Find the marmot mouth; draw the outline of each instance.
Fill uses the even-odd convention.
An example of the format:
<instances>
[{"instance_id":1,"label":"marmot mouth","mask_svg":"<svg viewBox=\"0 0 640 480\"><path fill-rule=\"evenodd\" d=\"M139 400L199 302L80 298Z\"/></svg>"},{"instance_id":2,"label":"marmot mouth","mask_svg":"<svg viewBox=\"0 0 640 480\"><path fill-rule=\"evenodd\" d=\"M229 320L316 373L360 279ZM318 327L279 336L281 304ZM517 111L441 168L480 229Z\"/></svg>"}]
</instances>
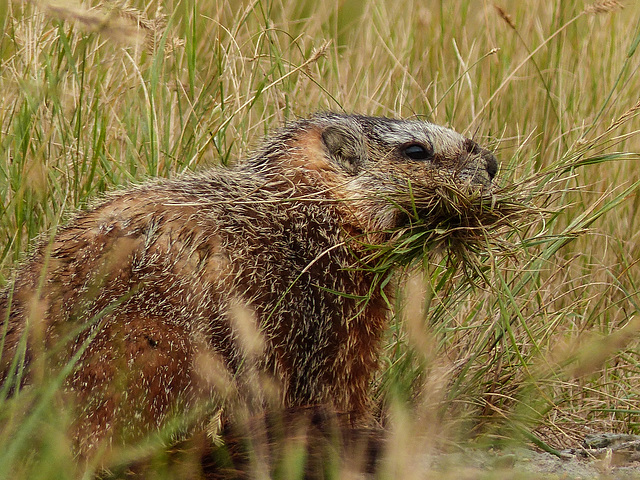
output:
<instances>
[{"instance_id":1,"label":"marmot mouth","mask_svg":"<svg viewBox=\"0 0 640 480\"><path fill-rule=\"evenodd\" d=\"M531 217L533 212L538 211L534 206L514 193L518 189L515 185L503 188L486 188L479 186L465 186L448 182L440 185L426 195L419 195L426 192L413 191L402 213L402 225L387 232L390 239L385 245L369 246L370 255L364 260L367 265L375 265L376 271L382 266L407 265L435 252L442 252L448 257L448 261L463 269L467 273L477 273L484 258L490 255L508 255L513 253L513 247L507 238L509 233L515 232L525 216Z\"/></svg>"}]
</instances>

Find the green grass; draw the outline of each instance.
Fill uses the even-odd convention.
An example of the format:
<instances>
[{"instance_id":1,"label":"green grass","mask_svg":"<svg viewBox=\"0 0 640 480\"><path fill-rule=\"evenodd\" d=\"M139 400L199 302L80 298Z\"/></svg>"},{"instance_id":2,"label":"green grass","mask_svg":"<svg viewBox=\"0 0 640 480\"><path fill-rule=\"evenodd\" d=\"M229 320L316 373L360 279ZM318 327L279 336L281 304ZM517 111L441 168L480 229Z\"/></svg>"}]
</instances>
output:
<instances>
[{"instance_id":1,"label":"green grass","mask_svg":"<svg viewBox=\"0 0 640 480\"><path fill-rule=\"evenodd\" d=\"M539 208L541 212L500 237L512 247L513 255L481 254L485 281L473 286L439 254L424 256L420 270L405 269L374 394L399 450L391 467L399 478L417 468L407 454L472 440L491 443L515 438L556 449L575 444L593 430L640 433L638 410L640 370L639 331L640 286L639 175L640 5L627 1L624 9L599 12L582 2L538 1L505 2L503 13L481 2L372 1L360 4L268 1L241 2L170 0L163 2L132 2L129 10L112 5L89 11L71 2L0 3L0 254L0 284L6 284L35 237L51 231L67 214L104 192L154 176L168 176L236 161L283 121L324 109L399 117L417 116L455 128L494 149L501 162L499 182ZM0 403L0 476L15 478L74 478L83 471L72 463L64 410L58 407L56 380ZM141 33L132 30L136 14L141 14Z\"/></svg>"}]
</instances>

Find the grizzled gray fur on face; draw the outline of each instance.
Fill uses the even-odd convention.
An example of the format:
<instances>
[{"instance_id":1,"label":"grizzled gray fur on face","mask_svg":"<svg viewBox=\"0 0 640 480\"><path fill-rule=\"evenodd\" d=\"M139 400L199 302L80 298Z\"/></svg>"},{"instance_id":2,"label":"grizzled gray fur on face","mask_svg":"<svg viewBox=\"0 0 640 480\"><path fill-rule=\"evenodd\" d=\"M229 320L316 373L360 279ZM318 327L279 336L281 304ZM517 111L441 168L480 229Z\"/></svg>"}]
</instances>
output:
<instances>
[{"instance_id":1,"label":"grizzled gray fur on face","mask_svg":"<svg viewBox=\"0 0 640 480\"><path fill-rule=\"evenodd\" d=\"M392 230L406 223L411 204L429 200L444 182L471 189L489 191L498 166L494 155L458 133L426 122L326 113L290 123L266 141L249 160L227 169L220 168L172 180L157 180L110 194L71 219L50 242L42 241L18 271L15 282L0 294L0 318L7 333L0 363L0 378L14 383L19 366L11 364L26 339L26 362L55 372L77 355L79 359L65 386L65 393L78 411L73 433L80 452L87 454L104 442L125 442L161 427L169 416L211 400L221 408L243 400L250 408L322 405L353 414L355 421L366 419L370 408L368 388L377 363L391 291L375 287L375 274L362 267L362 244L388 242Z\"/></svg>"}]
</instances>

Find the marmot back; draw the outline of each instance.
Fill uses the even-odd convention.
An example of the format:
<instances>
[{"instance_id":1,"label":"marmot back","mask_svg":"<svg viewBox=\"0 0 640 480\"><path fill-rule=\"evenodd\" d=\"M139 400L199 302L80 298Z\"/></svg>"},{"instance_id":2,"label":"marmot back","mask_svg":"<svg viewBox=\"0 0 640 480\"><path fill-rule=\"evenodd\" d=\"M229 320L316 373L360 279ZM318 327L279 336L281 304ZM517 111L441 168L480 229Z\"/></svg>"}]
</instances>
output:
<instances>
[{"instance_id":1,"label":"marmot back","mask_svg":"<svg viewBox=\"0 0 640 480\"><path fill-rule=\"evenodd\" d=\"M78 361L65 387L79 411L75 432L80 450L86 453L103 441L125 441L160 427L170 415L211 399L222 404L238 397L257 409L272 402L285 407L323 404L363 419L369 410L368 387L375 369L387 314L386 302L373 273L360 264L363 245L388 242L392 230L407 223L418 202L436 194L438 185L449 181L464 187L488 189L498 167L494 155L453 131L425 122L325 113L291 123L265 143L250 160L228 169L215 169L196 176L147 183L112 195L78 215L58 231L51 243L42 242L18 272L16 282L0 295L0 315L7 330L0 368L1 378L14 383L19 366L11 363L22 352L34 376L58 369L76 356ZM42 356L63 341L66 346L52 356ZM270 394L255 388L255 382L270 386Z\"/></svg>"}]
</instances>

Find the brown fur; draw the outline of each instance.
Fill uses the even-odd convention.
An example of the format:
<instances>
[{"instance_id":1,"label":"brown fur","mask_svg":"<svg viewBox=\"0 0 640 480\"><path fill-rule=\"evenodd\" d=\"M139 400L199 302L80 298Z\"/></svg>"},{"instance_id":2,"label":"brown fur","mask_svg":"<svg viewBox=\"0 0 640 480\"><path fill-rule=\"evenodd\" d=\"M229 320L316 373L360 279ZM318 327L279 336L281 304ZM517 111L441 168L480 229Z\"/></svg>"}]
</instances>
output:
<instances>
[{"instance_id":1,"label":"brown fur","mask_svg":"<svg viewBox=\"0 0 640 480\"><path fill-rule=\"evenodd\" d=\"M10 366L24 335L28 342L26 357L32 376L58 370L76 355L78 360L66 386L79 411L75 432L80 450L87 453L104 441L125 441L161 427L174 411L187 411L204 399L220 405L240 397L251 409L273 404L289 408L323 404L362 420L369 410L368 390L385 326L387 307L373 274L358 263L363 241L377 243L388 241L389 230L404 224L411 206L409 187L423 197L435 194L438 183L445 179L488 188L497 167L493 155L448 129L426 123L324 113L289 125L264 145L251 160L231 169L219 169L175 180L150 182L109 196L96 206L79 213L48 242L42 242L18 273L15 283L0 296L0 318L8 320L0 373L7 381L12 377ZM415 142L427 146L432 154L428 159L412 160L402 150ZM35 362L47 351L47 362Z\"/></svg>"}]
</instances>

